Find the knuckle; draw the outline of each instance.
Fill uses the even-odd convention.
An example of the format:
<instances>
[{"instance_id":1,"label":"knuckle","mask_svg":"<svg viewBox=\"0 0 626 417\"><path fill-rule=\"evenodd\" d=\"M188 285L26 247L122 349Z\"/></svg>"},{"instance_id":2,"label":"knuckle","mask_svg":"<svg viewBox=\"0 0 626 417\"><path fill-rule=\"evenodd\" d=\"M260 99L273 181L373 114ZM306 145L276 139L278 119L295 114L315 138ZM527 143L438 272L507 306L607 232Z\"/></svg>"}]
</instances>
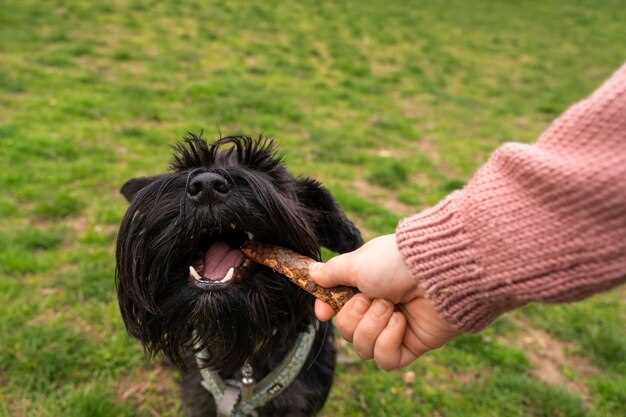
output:
<instances>
[{"instance_id":1,"label":"knuckle","mask_svg":"<svg viewBox=\"0 0 626 417\"><path fill-rule=\"evenodd\" d=\"M364 340L371 341L377 338L380 332L378 330L381 326L373 320L366 322L364 320L364 325L359 327L359 337Z\"/></svg>"},{"instance_id":2,"label":"knuckle","mask_svg":"<svg viewBox=\"0 0 626 417\"><path fill-rule=\"evenodd\" d=\"M412 351L416 353L422 354L436 349L442 345L440 342L440 344L436 343L436 340L428 334L420 330L413 332L413 337L408 340L408 344Z\"/></svg>"},{"instance_id":3,"label":"knuckle","mask_svg":"<svg viewBox=\"0 0 626 417\"><path fill-rule=\"evenodd\" d=\"M377 344L374 351L374 359L378 367L384 370L390 370L398 368L398 363L400 359L399 352L381 347Z\"/></svg>"},{"instance_id":4,"label":"knuckle","mask_svg":"<svg viewBox=\"0 0 626 417\"><path fill-rule=\"evenodd\" d=\"M338 330L346 340L351 341L353 333L355 326L353 322L345 315L338 315L336 321L336 326Z\"/></svg>"},{"instance_id":5,"label":"knuckle","mask_svg":"<svg viewBox=\"0 0 626 417\"><path fill-rule=\"evenodd\" d=\"M398 368L397 364L396 363L383 358L376 358L375 361L377 365L380 369L387 370L393 370Z\"/></svg>"},{"instance_id":6,"label":"knuckle","mask_svg":"<svg viewBox=\"0 0 626 417\"><path fill-rule=\"evenodd\" d=\"M429 348L418 341L417 342L413 341L414 342L409 342L407 343L407 347L409 350L416 358L421 356L425 353L431 350Z\"/></svg>"},{"instance_id":7,"label":"knuckle","mask_svg":"<svg viewBox=\"0 0 626 417\"><path fill-rule=\"evenodd\" d=\"M374 359L378 367L384 370L396 369L398 360L396 352L393 351L393 349L387 347L383 340L380 340L376 345L374 351Z\"/></svg>"},{"instance_id":8,"label":"knuckle","mask_svg":"<svg viewBox=\"0 0 626 417\"><path fill-rule=\"evenodd\" d=\"M342 335L342 336L346 337L346 336L349 332L349 330L346 325L340 322L337 322L337 326L336 324L337 329Z\"/></svg>"},{"instance_id":9,"label":"knuckle","mask_svg":"<svg viewBox=\"0 0 626 417\"><path fill-rule=\"evenodd\" d=\"M349 323L351 323L350 317L346 312L342 310L337 314L335 322L338 329L342 330L343 328L347 327Z\"/></svg>"},{"instance_id":10,"label":"knuckle","mask_svg":"<svg viewBox=\"0 0 626 417\"><path fill-rule=\"evenodd\" d=\"M355 344L354 346L357 353L362 359L371 359L372 357L371 349L367 346L359 345Z\"/></svg>"},{"instance_id":11,"label":"knuckle","mask_svg":"<svg viewBox=\"0 0 626 417\"><path fill-rule=\"evenodd\" d=\"M353 339L352 334L351 332L347 332L343 331L340 330L340 333L344 340L345 340L350 343L353 343Z\"/></svg>"},{"instance_id":12,"label":"knuckle","mask_svg":"<svg viewBox=\"0 0 626 417\"><path fill-rule=\"evenodd\" d=\"M366 313L370 306L370 301L368 297L363 294L356 294L353 298L349 300L348 304L346 306L346 313L356 318L360 318Z\"/></svg>"},{"instance_id":13,"label":"knuckle","mask_svg":"<svg viewBox=\"0 0 626 417\"><path fill-rule=\"evenodd\" d=\"M368 334L364 333L361 328L357 328L354 334L354 345L355 349L360 356L365 359L369 359L372 358L374 349L374 343Z\"/></svg>"},{"instance_id":14,"label":"knuckle","mask_svg":"<svg viewBox=\"0 0 626 417\"><path fill-rule=\"evenodd\" d=\"M373 358L371 356L364 353L358 352L357 352L360 358L364 360L368 360Z\"/></svg>"},{"instance_id":15,"label":"knuckle","mask_svg":"<svg viewBox=\"0 0 626 417\"><path fill-rule=\"evenodd\" d=\"M357 328L353 336L354 344L355 349L360 356L365 359L371 359L374 353L375 345L377 334L373 334L370 332L364 332L362 328Z\"/></svg>"}]
</instances>

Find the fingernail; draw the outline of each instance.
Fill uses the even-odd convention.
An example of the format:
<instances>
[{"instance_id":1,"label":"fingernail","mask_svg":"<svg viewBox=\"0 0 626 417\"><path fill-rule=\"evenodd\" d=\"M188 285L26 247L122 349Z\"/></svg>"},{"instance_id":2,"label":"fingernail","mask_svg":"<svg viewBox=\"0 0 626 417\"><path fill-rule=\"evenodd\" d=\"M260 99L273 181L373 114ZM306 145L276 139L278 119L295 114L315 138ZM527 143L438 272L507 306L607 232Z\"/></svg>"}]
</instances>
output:
<instances>
[{"instance_id":1,"label":"fingernail","mask_svg":"<svg viewBox=\"0 0 626 417\"><path fill-rule=\"evenodd\" d=\"M365 314L369 306L369 302L365 300L361 297L356 297L354 302L353 305L353 311L358 314L360 315Z\"/></svg>"},{"instance_id":2,"label":"fingernail","mask_svg":"<svg viewBox=\"0 0 626 417\"><path fill-rule=\"evenodd\" d=\"M398 314L393 314L389 323L390 328L391 327L394 327L398 326L401 322L401 316Z\"/></svg>"},{"instance_id":3,"label":"fingernail","mask_svg":"<svg viewBox=\"0 0 626 417\"><path fill-rule=\"evenodd\" d=\"M380 317L387 313L389 310L391 306L389 302L382 300L375 300L372 306L372 314L376 317Z\"/></svg>"}]
</instances>

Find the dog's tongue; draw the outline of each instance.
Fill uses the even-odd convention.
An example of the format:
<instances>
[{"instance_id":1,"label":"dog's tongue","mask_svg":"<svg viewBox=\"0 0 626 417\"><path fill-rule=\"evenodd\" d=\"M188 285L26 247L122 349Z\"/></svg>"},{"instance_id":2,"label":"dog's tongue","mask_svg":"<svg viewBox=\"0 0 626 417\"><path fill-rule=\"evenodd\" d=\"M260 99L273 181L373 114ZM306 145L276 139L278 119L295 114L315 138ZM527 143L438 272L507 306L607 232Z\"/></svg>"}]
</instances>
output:
<instances>
[{"instance_id":1,"label":"dog's tongue","mask_svg":"<svg viewBox=\"0 0 626 417\"><path fill-rule=\"evenodd\" d=\"M219 241L212 244L207 251L205 256L204 265L203 276L208 279L213 281L220 280L223 278L231 267L236 268L242 263L243 255L239 249L233 248L225 242Z\"/></svg>"}]
</instances>

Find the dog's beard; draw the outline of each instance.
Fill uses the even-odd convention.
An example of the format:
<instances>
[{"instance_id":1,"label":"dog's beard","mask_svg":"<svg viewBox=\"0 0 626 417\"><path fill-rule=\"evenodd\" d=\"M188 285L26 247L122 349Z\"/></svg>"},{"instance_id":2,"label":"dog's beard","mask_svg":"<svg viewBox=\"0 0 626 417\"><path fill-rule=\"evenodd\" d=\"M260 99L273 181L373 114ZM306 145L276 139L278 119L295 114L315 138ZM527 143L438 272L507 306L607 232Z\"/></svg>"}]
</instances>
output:
<instances>
[{"instance_id":1,"label":"dog's beard","mask_svg":"<svg viewBox=\"0 0 626 417\"><path fill-rule=\"evenodd\" d=\"M288 188L281 189L266 176L244 168L224 170L224 175L241 184L239 191L220 206L194 207L184 198L188 175L177 173L165 175L138 193L126 214L120 229L117 251L117 276L118 296L123 317L129 332L140 339L150 353L162 352L178 365L184 368L190 352L205 348L209 356L204 365L229 374L253 354L288 345L312 318L312 298L285 279L258 265L253 265L237 283L218 290L206 290L190 284L189 270L214 242L242 239L230 230L231 224L236 226L239 234L249 232L259 240L285 246L319 259L319 245L306 220L306 212L289 194Z\"/></svg>"},{"instance_id":2,"label":"dog's beard","mask_svg":"<svg viewBox=\"0 0 626 417\"><path fill-rule=\"evenodd\" d=\"M166 343L171 344L165 350L170 358L182 353L178 351L181 346L186 353L189 348L186 344L190 331L194 334L193 342L195 349L203 348L208 356L204 361L204 366L230 373L254 355L282 349L292 343L297 333L302 330L312 316L312 305L311 298L271 272L261 270L248 277L239 286L218 292L208 292L198 295L187 289L168 300L168 310L178 312L167 325L168 333ZM187 320L189 328L180 328L181 320Z\"/></svg>"}]
</instances>

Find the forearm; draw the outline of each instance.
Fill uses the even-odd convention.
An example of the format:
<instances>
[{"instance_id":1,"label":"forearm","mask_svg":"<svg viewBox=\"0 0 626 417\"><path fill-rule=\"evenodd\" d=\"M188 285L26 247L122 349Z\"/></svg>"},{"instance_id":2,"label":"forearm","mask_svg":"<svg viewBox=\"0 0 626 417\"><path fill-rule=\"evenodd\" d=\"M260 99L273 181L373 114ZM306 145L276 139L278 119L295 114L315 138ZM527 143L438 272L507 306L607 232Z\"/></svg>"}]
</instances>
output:
<instances>
[{"instance_id":1,"label":"forearm","mask_svg":"<svg viewBox=\"0 0 626 417\"><path fill-rule=\"evenodd\" d=\"M501 147L477 173L463 190L450 196L437 206L403 221L396 230L398 245L415 278L447 319L467 330L480 330L501 313L532 301L561 302L578 299L622 283L626 274L626 67L625 66L587 100L575 105L549 127L534 145L508 144Z\"/></svg>"}]
</instances>

